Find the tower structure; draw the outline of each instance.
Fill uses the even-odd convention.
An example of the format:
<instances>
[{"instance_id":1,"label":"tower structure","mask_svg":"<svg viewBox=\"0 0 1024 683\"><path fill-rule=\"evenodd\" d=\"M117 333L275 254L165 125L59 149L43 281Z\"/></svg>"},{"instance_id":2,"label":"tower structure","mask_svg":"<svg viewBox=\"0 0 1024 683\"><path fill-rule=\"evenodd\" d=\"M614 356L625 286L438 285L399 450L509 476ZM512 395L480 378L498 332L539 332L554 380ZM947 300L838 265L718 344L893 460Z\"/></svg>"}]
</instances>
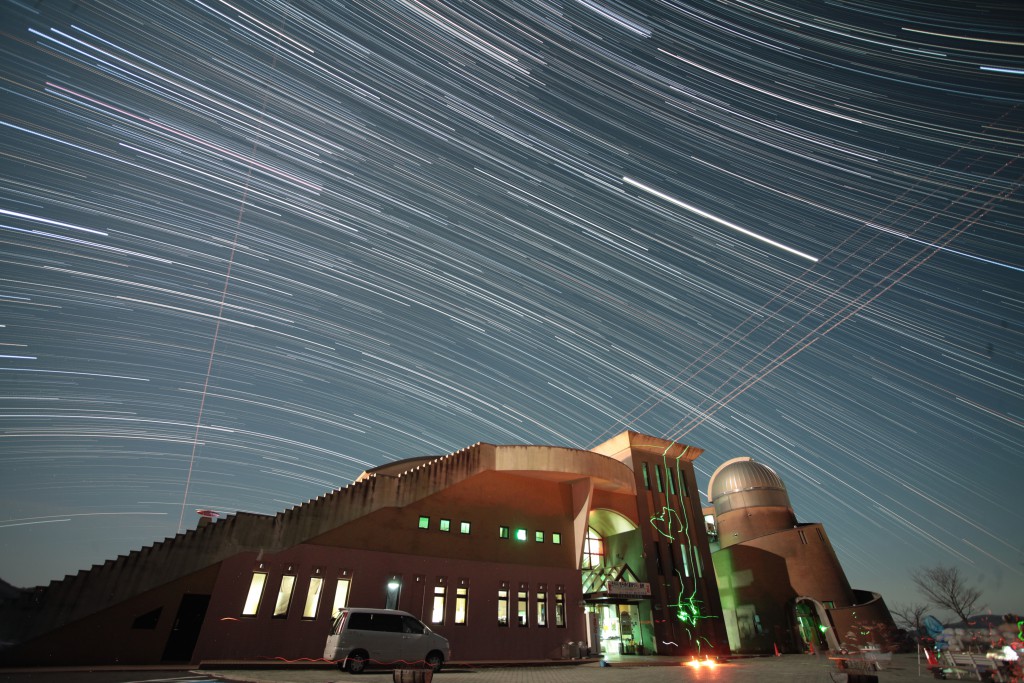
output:
<instances>
[{"instance_id":1,"label":"tower structure","mask_svg":"<svg viewBox=\"0 0 1024 683\"><path fill-rule=\"evenodd\" d=\"M714 473L708 486L718 544L712 555L731 651L751 653L837 649L842 645L858 645L870 640L881 644L893 629L892 619L879 594L852 589L821 523L798 523L784 483L773 469L746 456L724 462Z\"/></svg>"}]
</instances>

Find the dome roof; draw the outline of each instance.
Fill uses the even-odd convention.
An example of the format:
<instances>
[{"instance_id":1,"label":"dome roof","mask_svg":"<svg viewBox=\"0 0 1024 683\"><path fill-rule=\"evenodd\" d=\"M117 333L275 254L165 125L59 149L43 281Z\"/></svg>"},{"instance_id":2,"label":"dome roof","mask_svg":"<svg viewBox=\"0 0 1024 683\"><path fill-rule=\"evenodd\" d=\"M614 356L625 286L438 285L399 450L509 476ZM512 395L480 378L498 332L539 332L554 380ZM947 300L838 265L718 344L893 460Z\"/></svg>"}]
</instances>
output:
<instances>
[{"instance_id":1,"label":"dome roof","mask_svg":"<svg viewBox=\"0 0 1024 683\"><path fill-rule=\"evenodd\" d=\"M748 457L731 459L723 464L713 474L709 483L709 502L716 502L719 498L730 494L740 492L759 490L770 490L781 491L788 498L785 486L780 477L770 467L754 461Z\"/></svg>"}]
</instances>

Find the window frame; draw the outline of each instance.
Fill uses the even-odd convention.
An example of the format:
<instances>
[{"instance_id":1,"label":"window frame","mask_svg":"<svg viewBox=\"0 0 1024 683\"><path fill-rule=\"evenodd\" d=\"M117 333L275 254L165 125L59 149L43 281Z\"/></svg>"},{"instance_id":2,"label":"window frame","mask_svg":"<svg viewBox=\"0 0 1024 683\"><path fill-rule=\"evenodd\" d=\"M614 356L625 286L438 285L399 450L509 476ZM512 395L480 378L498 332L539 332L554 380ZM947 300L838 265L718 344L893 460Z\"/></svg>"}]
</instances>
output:
<instances>
[{"instance_id":1,"label":"window frame","mask_svg":"<svg viewBox=\"0 0 1024 683\"><path fill-rule=\"evenodd\" d=\"M253 573L240 616L247 617L257 617L266 587L269 572L261 570L256 570ZM253 594L256 589L257 577L261 577L257 594Z\"/></svg>"}]
</instances>

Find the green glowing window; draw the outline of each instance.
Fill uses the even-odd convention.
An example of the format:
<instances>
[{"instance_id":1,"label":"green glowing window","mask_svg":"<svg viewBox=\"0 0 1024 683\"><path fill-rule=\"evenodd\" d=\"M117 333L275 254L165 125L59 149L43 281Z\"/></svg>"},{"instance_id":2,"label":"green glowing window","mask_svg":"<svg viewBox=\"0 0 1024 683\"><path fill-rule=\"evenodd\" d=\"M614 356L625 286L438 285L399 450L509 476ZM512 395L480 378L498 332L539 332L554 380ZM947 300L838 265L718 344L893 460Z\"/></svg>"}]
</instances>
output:
<instances>
[{"instance_id":1,"label":"green glowing window","mask_svg":"<svg viewBox=\"0 0 1024 683\"><path fill-rule=\"evenodd\" d=\"M674 473L670 467L666 466L666 475L667 475L669 494L676 494L676 489Z\"/></svg>"},{"instance_id":2,"label":"green glowing window","mask_svg":"<svg viewBox=\"0 0 1024 683\"><path fill-rule=\"evenodd\" d=\"M535 541L538 543L543 543L545 539L545 532L541 531L536 531L535 534Z\"/></svg>"},{"instance_id":3,"label":"green glowing window","mask_svg":"<svg viewBox=\"0 0 1024 683\"><path fill-rule=\"evenodd\" d=\"M647 463L642 463L642 472L644 484L644 487L649 490L651 489L649 470Z\"/></svg>"},{"instance_id":4,"label":"green glowing window","mask_svg":"<svg viewBox=\"0 0 1024 683\"><path fill-rule=\"evenodd\" d=\"M504 539L508 539L510 535L509 532L510 531L508 526L499 526L499 538Z\"/></svg>"},{"instance_id":5,"label":"green glowing window","mask_svg":"<svg viewBox=\"0 0 1024 683\"><path fill-rule=\"evenodd\" d=\"M428 529L429 527L430 518L427 516L420 516L418 519L418 528L423 529Z\"/></svg>"},{"instance_id":6,"label":"green glowing window","mask_svg":"<svg viewBox=\"0 0 1024 683\"><path fill-rule=\"evenodd\" d=\"M471 526L469 521L462 521L460 524L460 533L465 534L469 534Z\"/></svg>"},{"instance_id":7,"label":"green glowing window","mask_svg":"<svg viewBox=\"0 0 1024 683\"><path fill-rule=\"evenodd\" d=\"M439 527L440 531L445 532L449 532L451 527L451 521L447 519L441 519L439 522Z\"/></svg>"},{"instance_id":8,"label":"green glowing window","mask_svg":"<svg viewBox=\"0 0 1024 683\"><path fill-rule=\"evenodd\" d=\"M557 532L553 532L551 538L551 542L554 544L560 544L561 540L561 535Z\"/></svg>"},{"instance_id":9,"label":"green glowing window","mask_svg":"<svg viewBox=\"0 0 1024 683\"><path fill-rule=\"evenodd\" d=\"M657 490L660 494L664 491L662 475L662 469L660 465L655 465L655 471Z\"/></svg>"},{"instance_id":10,"label":"green glowing window","mask_svg":"<svg viewBox=\"0 0 1024 683\"><path fill-rule=\"evenodd\" d=\"M517 541L527 541L527 530L522 528L518 528L515 532L515 537Z\"/></svg>"}]
</instances>

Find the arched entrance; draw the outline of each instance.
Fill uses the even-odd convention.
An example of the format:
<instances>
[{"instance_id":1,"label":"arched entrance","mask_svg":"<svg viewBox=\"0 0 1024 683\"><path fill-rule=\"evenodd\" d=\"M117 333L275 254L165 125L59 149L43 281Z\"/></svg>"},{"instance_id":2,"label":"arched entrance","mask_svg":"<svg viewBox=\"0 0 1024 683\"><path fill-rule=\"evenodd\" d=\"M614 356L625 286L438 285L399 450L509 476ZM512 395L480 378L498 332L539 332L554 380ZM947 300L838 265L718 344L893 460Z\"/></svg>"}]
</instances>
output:
<instances>
[{"instance_id":1,"label":"arched entrance","mask_svg":"<svg viewBox=\"0 0 1024 683\"><path fill-rule=\"evenodd\" d=\"M609 509L593 509L588 516L588 526L581 561L584 600L586 604L589 647L592 651L614 656L656 652L654 634L651 626L650 585L634 572L634 567L643 572L642 541L638 527L624 515Z\"/></svg>"},{"instance_id":2,"label":"arched entrance","mask_svg":"<svg viewBox=\"0 0 1024 683\"><path fill-rule=\"evenodd\" d=\"M794 619L798 643L802 642L805 649L819 652L839 649L839 644L826 610L821 602L813 598L807 597L799 597L795 599L794 612Z\"/></svg>"}]
</instances>

